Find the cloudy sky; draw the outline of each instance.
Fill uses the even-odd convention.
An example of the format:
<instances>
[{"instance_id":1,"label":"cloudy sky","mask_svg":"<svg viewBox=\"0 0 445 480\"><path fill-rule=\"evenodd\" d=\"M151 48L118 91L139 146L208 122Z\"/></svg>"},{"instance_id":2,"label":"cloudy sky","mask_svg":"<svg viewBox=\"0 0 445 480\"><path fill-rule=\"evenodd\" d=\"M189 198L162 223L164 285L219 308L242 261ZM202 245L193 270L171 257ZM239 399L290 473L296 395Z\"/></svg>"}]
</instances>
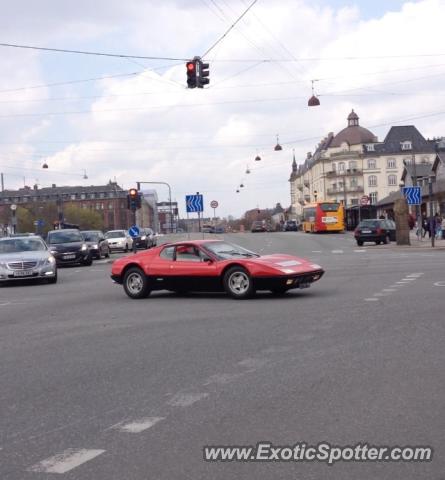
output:
<instances>
[{"instance_id":1,"label":"cloudy sky","mask_svg":"<svg viewBox=\"0 0 445 480\"><path fill-rule=\"evenodd\" d=\"M2 4L0 43L179 59L173 60L130 59L0 47L0 169L4 174L7 189L26 185L103 184L114 179L126 189L134 185L137 180L169 182L183 212L185 194L203 192L206 208L212 199L220 202L218 214L238 216L251 207L269 208L279 202L288 207L290 200L288 181L293 152L299 164L325 134L343 129L352 107L359 114L361 124L383 139L390 125L415 124L426 137L445 135L445 50L442 33L445 22L445 0L404 1L394 0L349 1L345 0L259 0L235 27L204 57L210 64L210 88L186 90L185 59L204 54L245 10L252 0L104 0L71 2L55 0L18 0ZM307 108L313 79L322 106ZM157 188L161 201L167 198L167 190L161 186ZM274 152L277 133L284 150ZM241 181L245 186L239 194L235 192ZM40 168L45 161L50 169Z\"/></svg>"}]
</instances>

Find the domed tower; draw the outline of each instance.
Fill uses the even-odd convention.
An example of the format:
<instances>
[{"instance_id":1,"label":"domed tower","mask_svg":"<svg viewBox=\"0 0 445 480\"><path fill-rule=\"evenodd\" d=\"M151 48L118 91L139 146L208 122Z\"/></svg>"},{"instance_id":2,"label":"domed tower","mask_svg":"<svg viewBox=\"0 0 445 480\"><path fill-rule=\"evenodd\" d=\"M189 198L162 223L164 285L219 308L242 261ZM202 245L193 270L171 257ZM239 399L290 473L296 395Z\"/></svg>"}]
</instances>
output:
<instances>
[{"instance_id":1,"label":"domed tower","mask_svg":"<svg viewBox=\"0 0 445 480\"><path fill-rule=\"evenodd\" d=\"M343 143L347 143L349 146L354 145L370 143L376 142L377 138L372 132L365 128L359 125L359 117L353 109L347 118L348 126L344 129L339 132L333 139L329 147L340 147Z\"/></svg>"}]
</instances>

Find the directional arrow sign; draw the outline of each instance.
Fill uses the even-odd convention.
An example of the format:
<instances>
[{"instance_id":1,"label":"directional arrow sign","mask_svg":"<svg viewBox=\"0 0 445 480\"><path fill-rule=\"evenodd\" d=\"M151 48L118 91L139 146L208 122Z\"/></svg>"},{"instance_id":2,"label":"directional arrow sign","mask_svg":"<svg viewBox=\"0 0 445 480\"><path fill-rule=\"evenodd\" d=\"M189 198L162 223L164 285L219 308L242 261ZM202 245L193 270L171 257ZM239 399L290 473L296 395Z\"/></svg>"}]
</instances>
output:
<instances>
[{"instance_id":1,"label":"directional arrow sign","mask_svg":"<svg viewBox=\"0 0 445 480\"><path fill-rule=\"evenodd\" d=\"M419 186L413 186L411 187L403 187L403 194L409 206L410 205L420 205L421 203L421 187Z\"/></svg>"},{"instance_id":2,"label":"directional arrow sign","mask_svg":"<svg viewBox=\"0 0 445 480\"><path fill-rule=\"evenodd\" d=\"M198 194L196 195L186 195L186 209L187 213L196 212L203 212L203 195Z\"/></svg>"}]
</instances>

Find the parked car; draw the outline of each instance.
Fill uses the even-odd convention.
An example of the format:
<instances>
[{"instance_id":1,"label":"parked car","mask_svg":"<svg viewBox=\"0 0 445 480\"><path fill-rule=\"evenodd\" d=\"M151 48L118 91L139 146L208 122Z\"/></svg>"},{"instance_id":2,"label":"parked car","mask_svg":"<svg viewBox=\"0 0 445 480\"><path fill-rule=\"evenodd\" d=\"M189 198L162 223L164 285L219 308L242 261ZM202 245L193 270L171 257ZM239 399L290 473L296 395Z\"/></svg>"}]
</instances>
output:
<instances>
[{"instance_id":1,"label":"parked car","mask_svg":"<svg viewBox=\"0 0 445 480\"><path fill-rule=\"evenodd\" d=\"M390 219L386 219L385 222L387 226L387 228L389 232L389 240L392 241L396 241L396 226L395 221Z\"/></svg>"},{"instance_id":2,"label":"parked car","mask_svg":"<svg viewBox=\"0 0 445 480\"><path fill-rule=\"evenodd\" d=\"M90 230L86 231L80 231L85 243L89 246L90 251L93 258L101 259L102 257L109 258L110 254L110 249L107 241L102 231L98 230Z\"/></svg>"},{"instance_id":3,"label":"parked car","mask_svg":"<svg viewBox=\"0 0 445 480\"><path fill-rule=\"evenodd\" d=\"M10 281L27 279L38 280L44 280L50 283L57 283L57 270L56 261L45 242L38 236L25 236L23 237L8 237L0 238L0 283Z\"/></svg>"},{"instance_id":4,"label":"parked car","mask_svg":"<svg viewBox=\"0 0 445 480\"><path fill-rule=\"evenodd\" d=\"M47 237L47 243L52 254L55 258L58 266L78 264L90 266L93 258L87 243L84 240L79 230L75 229L62 229L49 231Z\"/></svg>"},{"instance_id":5,"label":"parked car","mask_svg":"<svg viewBox=\"0 0 445 480\"><path fill-rule=\"evenodd\" d=\"M251 227L251 231L252 233L261 232L266 232L268 231L267 227L265 223L261 221L254 221Z\"/></svg>"},{"instance_id":6,"label":"parked car","mask_svg":"<svg viewBox=\"0 0 445 480\"><path fill-rule=\"evenodd\" d=\"M112 230L105 233L105 239L106 237L111 252L117 250L122 250L126 252L131 249L132 249L133 245L133 240L126 230Z\"/></svg>"},{"instance_id":7,"label":"parked car","mask_svg":"<svg viewBox=\"0 0 445 480\"><path fill-rule=\"evenodd\" d=\"M284 223L283 227L283 231L298 231L298 223L294 220L288 220Z\"/></svg>"},{"instance_id":8,"label":"parked car","mask_svg":"<svg viewBox=\"0 0 445 480\"><path fill-rule=\"evenodd\" d=\"M354 231L354 235L358 246L362 246L364 242L375 242L377 246L381 243L387 244L391 238L391 226L386 219L366 219L361 221Z\"/></svg>"},{"instance_id":9,"label":"parked car","mask_svg":"<svg viewBox=\"0 0 445 480\"><path fill-rule=\"evenodd\" d=\"M253 296L256 290L269 290L276 294L282 294L289 290L299 288L308 288L314 282L319 280L324 274L322 267L308 260L284 254L260 255L233 244L218 240L201 240L166 244L150 250L121 258L113 262L111 278L116 282L123 285L124 290L129 297L135 299L146 297L154 290L169 290L181 293L190 291L213 292L224 291L235 299L244 299Z\"/></svg>"}]
</instances>

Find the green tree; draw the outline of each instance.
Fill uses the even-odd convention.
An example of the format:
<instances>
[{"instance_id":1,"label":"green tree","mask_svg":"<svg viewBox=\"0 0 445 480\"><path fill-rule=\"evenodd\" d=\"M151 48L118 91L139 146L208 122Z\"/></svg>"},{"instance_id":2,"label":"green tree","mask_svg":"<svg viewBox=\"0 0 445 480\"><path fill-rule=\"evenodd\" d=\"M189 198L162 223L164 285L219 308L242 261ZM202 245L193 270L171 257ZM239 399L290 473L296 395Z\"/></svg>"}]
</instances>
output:
<instances>
[{"instance_id":1,"label":"green tree","mask_svg":"<svg viewBox=\"0 0 445 480\"><path fill-rule=\"evenodd\" d=\"M93 210L81 208L75 205L69 204L64 206L64 218L66 222L76 224L83 230L93 229L94 230L102 230L104 225L103 216L98 212Z\"/></svg>"}]
</instances>

